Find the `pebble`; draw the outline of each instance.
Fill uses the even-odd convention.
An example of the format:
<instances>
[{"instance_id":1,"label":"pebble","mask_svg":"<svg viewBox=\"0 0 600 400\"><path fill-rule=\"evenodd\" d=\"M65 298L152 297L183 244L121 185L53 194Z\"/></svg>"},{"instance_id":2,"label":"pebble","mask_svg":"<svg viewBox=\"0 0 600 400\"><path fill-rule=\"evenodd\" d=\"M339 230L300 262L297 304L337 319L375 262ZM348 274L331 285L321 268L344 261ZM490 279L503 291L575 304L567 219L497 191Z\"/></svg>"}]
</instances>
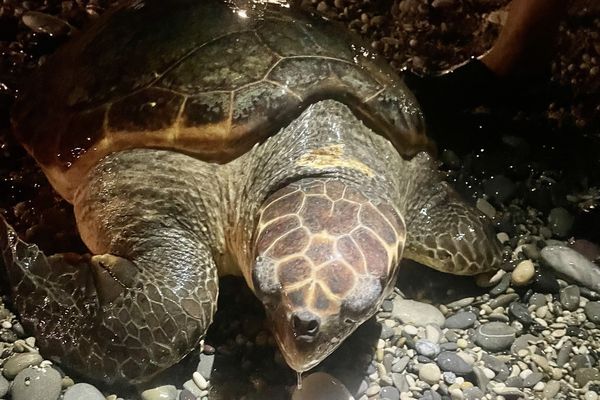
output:
<instances>
[{"instance_id":1,"label":"pebble","mask_svg":"<svg viewBox=\"0 0 600 400\"><path fill-rule=\"evenodd\" d=\"M9 389L10 384L8 380L2 375L0 373L0 398L3 398L7 393Z\"/></svg>"},{"instance_id":2,"label":"pebble","mask_svg":"<svg viewBox=\"0 0 600 400\"><path fill-rule=\"evenodd\" d=\"M464 390L463 391L464 399L467 400L478 400L483 398L485 394L483 392L479 387L471 387Z\"/></svg>"},{"instance_id":3,"label":"pebble","mask_svg":"<svg viewBox=\"0 0 600 400\"><path fill-rule=\"evenodd\" d=\"M541 256L545 263L556 271L569 277L576 281L576 282L593 290L600 291L600 268L576 251L566 246L545 246L541 252Z\"/></svg>"},{"instance_id":4,"label":"pebble","mask_svg":"<svg viewBox=\"0 0 600 400\"><path fill-rule=\"evenodd\" d=\"M491 219L494 219L496 215L496 209L486 200L482 198L478 198L476 202L476 206L478 210Z\"/></svg>"},{"instance_id":5,"label":"pebble","mask_svg":"<svg viewBox=\"0 0 600 400\"><path fill-rule=\"evenodd\" d=\"M418 339L415 344L415 349L419 354L429 358L435 357L440 351L440 346L437 344L430 341L426 339Z\"/></svg>"},{"instance_id":6,"label":"pebble","mask_svg":"<svg viewBox=\"0 0 600 400\"><path fill-rule=\"evenodd\" d=\"M90 384L86 383L77 383L66 390L64 394L63 400L79 400L83 399L88 400L105 400L104 396L97 388Z\"/></svg>"},{"instance_id":7,"label":"pebble","mask_svg":"<svg viewBox=\"0 0 600 400\"><path fill-rule=\"evenodd\" d=\"M437 365L444 371L452 372L457 375L463 376L469 374L473 372L473 368L459 356L455 353L446 351L440 353L436 359Z\"/></svg>"},{"instance_id":8,"label":"pebble","mask_svg":"<svg viewBox=\"0 0 600 400\"><path fill-rule=\"evenodd\" d=\"M197 400L197 396L196 396L190 391L184 388L180 393L179 396L178 400Z\"/></svg>"},{"instance_id":9,"label":"pebble","mask_svg":"<svg viewBox=\"0 0 600 400\"><path fill-rule=\"evenodd\" d=\"M516 332L514 328L502 322L490 322L480 326L476 331L474 337L474 342L484 349L490 351L501 351L509 348L514 341Z\"/></svg>"},{"instance_id":10,"label":"pebble","mask_svg":"<svg viewBox=\"0 0 600 400\"><path fill-rule=\"evenodd\" d=\"M560 368L564 365L569 361L570 357L570 353L573 346L573 345L570 341L566 341L563 345L559 351L556 359L556 363Z\"/></svg>"},{"instance_id":11,"label":"pebble","mask_svg":"<svg viewBox=\"0 0 600 400\"><path fill-rule=\"evenodd\" d=\"M382 388L379 395L381 400L399 400L400 398L400 393L398 389L392 386L387 386Z\"/></svg>"},{"instance_id":12,"label":"pebble","mask_svg":"<svg viewBox=\"0 0 600 400\"><path fill-rule=\"evenodd\" d=\"M539 337L535 336L531 334L525 334L520 336L515 340L511 346L510 351L511 354L516 355L522 350L527 350L530 345L529 342L534 342L539 340Z\"/></svg>"},{"instance_id":13,"label":"pebble","mask_svg":"<svg viewBox=\"0 0 600 400\"><path fill-rule=\"evenodd\" d=\"M508 294L503 294L494 299L489 302L489 306L491 309L495 309L499 307L504 307L509 304L518 299L519 298L518 294L514 293L506 293Z\"/></svg>"},{"instance_id":14,"label":"pebble","mask_svg":"<svg viewBox=\"0 0 600 400\"><path fill-rule=\"evenodd\" d=\"M600 380L600 371L596 368L581 368L576 370L575 371L575 380L580 387L584 387L588 382Z\"/></svg>"},{"instance_id":15,"label":"pebble","mask_svg":"<svg viewBox=\"0 0 600 400\"><path fill-rule=\"evenodd\" d=\"M552 209L548 215L548 219L549 227L555 235L562 238L567 237L573 225L574 219L572 215L565 209L561 207L557 207Z\"/></svg>"},{"instance_id":16,"label":"pebble","mask_svg":"<svg viewBox=\"0 0 600 400\"><path fill-rule=\"evenodd\" d=\"M442 327L445 321L443 314L435 307L429 304L424 303L411 300L407 300L396 297L393 302L392 316L406 324L411 324L415 326L423 327L429 324L433 324Z\"/></svg>"},{"instance_id":17,"label":"pebble","mask_svg":"<svg viewBox=\"0 0 600 400\"><path fill-rule=\"evenodd\" d=\"M600 302L593 302L589 301L585 306L584 309L585 314L589 321L590 321L596 324L600 324Z\"/></svg>"},{"instance_id":18,"label":"pebble","mask_svg":"<svg viewBox=\"0 0 600 400\"><path fill-rule=\"evenodd\" d=\"M352 395L340 381L334 377L324 372L315 372L303 379L302 389L295 388L292 396L292 400L346 400L353 399Z\"/></svg>"},{"instance_id":19,"label":"pebble","mask_svg":"<svg viewBox=\"0 0 600 400\"><path fill-rule=\"evenodd\" d=\"M397 362L392 365L392 372L399 373L403 372L408 364L410 360L410 357L406 356L402 356Z\"/></svg>"},{"instance_id":20,"label":"pebble","mask_svg":"<svg viewBox=\"0 0 600 400\"><path fill-rule=\"evenodd\" d=\"M37 365L43 361L42 356L38 353L21 353L14 355L5 362L3 372L4 376L8 379L12 379L21 371L28 367L32 366Z\"/></svg>"},{"instance_id":21,"label":"pebble","mask_svg":"<svg viewBox=\"0 0 600 400\"><path fill-rule=\"evenodd\" d=\"M551 380L546 383L546 384L543 391L543 396L544 398L549 400L554 399L560 390L560 382L559 382L555 380Z\"/></svg>"},{"instance_id":22,"label":"pebble","mask_svg":"<svg viewBox=\"0 0 600 400\"><path fill-rule=\"evenodd\" d=\"M547 305L547 301L545 295L544 295L540 293L534 293L529 299L528 303L531 305L536 305L534 306L539 307Z\"/></svg>"},{"instance_id":23,"label":"pebble","mask_svg":"<svg viewBox=\"0 0 600 400\"><path fill-rule=\"evenodd\" d=\"M507 273L502 276L502 277L498 283L489 291L490 295L495 296L505 292L508 288L510 284L511 278L511 273Z\"/></svg>"},{"instance_id":24,"label":"pebble","mask_svg":"<svg viewBox=\"0 0 600 400\"><path fill-rule=\"evenodd\" d=\"M526 285L533 279L535 272L534 264L531 260L527 259L520 262L516 267L512 273L511 278L513 285L518 286L522 286Z\"/></svg>"},{"instance_id":25,"label":"pebble","mask_svg":"<svg viewBox=\"0 0 600 400\"><path fill-rule=\"evenodd\" d=\"M214 354L200 354L200 360L197 366L196 371L202 375L205 379L210 380L212 372L215 356Z\"/></svg>"},{"instance_id":26,"label":"pebble","mask_svg":"<svg viewBox=\"0 0 600 400\"><path fill-rule=\"evenodd\" d=\"M141 393L142 400L177 400L178 391L176 387L172 385L166 385L147 390Z\"/></svg>"},{"instance_id":27,"label":"pebble","mask_svg":"<svg viewBox=\"0 0 600 400\"><path fill-rule=\"evenodd\" d=\"M401 393L408 392L409 390L409 385L408 383L405 375L400 373L392 373L392 380L394 385Z\"/></svg>"},{"instance_id":28,"label":"pebble","mask_svg":"<svg viewBox=\"0 0 600 400\"><path fill-rule=\"evenodd\" d=\"M516 189L516 185L509 179L503 175L496 175L491 178L483 183L484 192L488 198L496 200L496 204L502 204L506 203L511 200L514 196Z\"/></svg>"},{"instance_id":29,"label":"pebble","mask_svg":"<svg viewBox=\"0 0 600 400\"><path fill-rule=\"evenodd\" d=\"M533 372L527 376L523 379L523 386L528 388L532 388L533 387L539 382L543 379L544 375L542 373L538 372Z\"/></svg>"},{"instance_id":30,"label":"pebble","mask_svg":"<svg viewBox=\"0 0 600 400\"><path fill-rule=\"evenodd\" d=\"M509 307L509 314L511 315L524 325L528 326L533 324L535 321L531 316L527 307L522 303L516 302L512 302Z\"/></svg>"},{"instance_id":31,"label":"pebble","mask_svg":"<svg viewBox=\"0 0 600 400\"><path fill-rule=\"evenodd\" d=\"M477 319L477 315L470 311L464 311L455 314L447 318L444 325L446 328L455 329L466 329L472 327L474 323Z\"/></svg>"},{"instance_id":32,"label":"pebble","mask_svg":"<svg viewBox=\"0 0 600 400\"><path fill-rule=\"evenodd\" d=\"M559 294L560 302L565 309L571 311L575 311L579 307L580 297L580 291L578 285L570 285L560 290Z\"/></svg>"},{"instance_id":33,"label":"pebble","mask_svg":"<svg viewBox=\"0 0 600 400\"><path fill-rule=\"evenodd\" d=\"M43 368L27 367L18 373L14 379L11 386L11 396L12 400L57 400L61 392L61 377L58 371L51 367Z\"/></svg>"},{"instance_id":34,"label":"pebble","mask_svg":"<svg viewBox=\"0 0 600 400\"><path fill-rule=\"evenodd\" d=\"M200 390L205 390L207 389L209 385L207 381L199 372L195 371L192 375L192 377L193 381Z\"/></svg>"},{"instance_id":35,"label":"pebble","mask_svg":"<svg viewBox=\"0 0 600 400\"><path fill-rule=\"evenodd\" d=\"M441 373L440 369L436 364L432 363L428 363L421 366L419 369L418 375L420 379L432 385L438 383L441 378Z\"/></svg>"}]
</instances>

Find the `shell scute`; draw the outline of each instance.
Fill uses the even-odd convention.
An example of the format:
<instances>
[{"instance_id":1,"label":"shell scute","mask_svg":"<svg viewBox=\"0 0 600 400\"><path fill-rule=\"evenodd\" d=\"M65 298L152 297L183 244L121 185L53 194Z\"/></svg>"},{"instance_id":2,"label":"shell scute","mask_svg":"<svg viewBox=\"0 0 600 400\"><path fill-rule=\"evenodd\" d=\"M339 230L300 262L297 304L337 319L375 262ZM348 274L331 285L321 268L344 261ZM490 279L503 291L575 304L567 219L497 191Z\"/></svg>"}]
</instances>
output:
<instances>
[{"instance_id":1,"label":"shell scute","mask_svg":"<svg viewBox=\"0 0 600 400\"><path fill-rule=\"evenodd\" d=\"M234 90L244 85L260 81L277 59L276 55L260 41L254 32L246 31L227 35L217 39L202 46L163 76L157 85L187 94L195 94L201 92L221 90L226 91Z\"/></svg>"},{"instance_id":2,"label":"shell scute","mask_svg":"<svg viewBox=\"0 0 600 400\"><path fill-rule=\"evenodd\" d=\"M132 132L136 133L143 132L164 130L172 126L176 119L183 101L183 97L173 92L154 88L149 88L133 94L113 103L109 111L108 118L108 127L110 131L128 132Z\"/></svg>"}]
</instances>

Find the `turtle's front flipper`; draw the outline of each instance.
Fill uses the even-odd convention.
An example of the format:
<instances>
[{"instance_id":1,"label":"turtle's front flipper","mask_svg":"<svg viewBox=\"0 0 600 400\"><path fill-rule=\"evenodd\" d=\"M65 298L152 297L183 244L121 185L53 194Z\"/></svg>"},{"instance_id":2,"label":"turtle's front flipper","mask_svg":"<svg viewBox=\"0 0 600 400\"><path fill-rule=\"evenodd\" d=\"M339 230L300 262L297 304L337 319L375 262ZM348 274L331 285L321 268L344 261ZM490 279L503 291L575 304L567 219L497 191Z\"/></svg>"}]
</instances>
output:
<instances>
[{"instance_id":1,"label":"turtle's front flipper","mask_svg":"<svg viewBox=\"0 0 600 400\"><path fill-rule=\"evenodd\" d=\"M109 382L139 383L177 362L196 346L210 323L216 306L217 286L216 269L202 233L202 226L195 226L200 217L191 192L189 177L185 173L173 174L178 168L164 160L156 159L157 164L164 162L167 166L149 171L143 165L135 166L134 157L116 156L101 163L90 175L88 183L79 193L75 207L79 228L89 248L100 255L88 256L61 254L47 257L35 246L22 242L4 220L0 220L0 243L13 294L14 303L27 329L34 334L44 355L88 377Z\"/></svg>"},{"instance_id":2,"label":"turtle's front flipper","mask_svg":"<svg viewBox=\"0 0 600 400\"><path fill-rule=\"evenodd\" d=\"M464 202L456 192L445 182L441 181L432 163L426 155L420 154L412 161L420 172L419 177L409 183L411 196L407 202L409 209L405 215L408 234L403 256L440 271L460 275L473 275L499 268L502 260L500 245L488 220L478 211Z\"/></svg>"}]
</instances>

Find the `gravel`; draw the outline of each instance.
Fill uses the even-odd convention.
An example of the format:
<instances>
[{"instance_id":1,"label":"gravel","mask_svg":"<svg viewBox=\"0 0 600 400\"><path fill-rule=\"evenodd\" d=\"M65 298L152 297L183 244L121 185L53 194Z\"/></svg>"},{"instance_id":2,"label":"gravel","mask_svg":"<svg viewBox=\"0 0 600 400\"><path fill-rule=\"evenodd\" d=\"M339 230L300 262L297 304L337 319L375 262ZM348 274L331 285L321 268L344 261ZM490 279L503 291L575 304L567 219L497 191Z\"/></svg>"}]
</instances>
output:
<instances>
[{"instance_id":1,"label":"gravel","mask_svg":"<svg viewBox=\"0 0 600 400\"><path fill-rule=\"evenodd\" d=\"M600 7L578 0L572 5L558 38L559 51L552 64L550 82L561 90L546 90L534 107L496 111L482 108L464 116L476 126L470 147L442 150L442 174L494 222L508 262L496 285L471 294L472 280L465 291L448 276L437 276L448 288L410 296L425 302L403 299L399 290L394 290L377 315L363 326L313 373L304 374L303 391L296 390L296 377L277 353L272 336L262 328L264 313L240 280L222 280L219 310L202 352L195 351L181 365L139 390L118 391L124 399L174 398L173 388L180 391L178 400L242 398L279 398L312 399L329 390L344 398L367 399L367 392L374 398L468 399L494 396L594 400L600 388L593 382L599 378L597 350L600 346L600 274L594 260L598 260L600 183L597 172L597 148L581 138L595 138L588 128L598 126L600 113L594 95L600 88L598 33L600 26ZM4 1L0 6L0 193L0 210L22 235L50 252L85 250L74 228L71 206L55 197L39 170L7 134L7 106L12 100L14 84L78 29L83 27L112 4L107 1ZM482 52L491 44L503 19L505 0L437 0L427 3L417 0L385 2L335 0L304 3L359 32L398 69L407 67L422 71L441 70ZM64 400L117 398L114 388L72 382L39 354L33 337L29 337L3 296L0 301L0 399L10 390L13 397L56 400L62 392ZM14 393L31 373L41 377L44 386L28 385L25 394ZM479 142L477 138L502 137L502 143ZM413 287L422 287L433 279L425 278ZM522 387L506 386L515 381Z\"/></svg>"}]
</instances>

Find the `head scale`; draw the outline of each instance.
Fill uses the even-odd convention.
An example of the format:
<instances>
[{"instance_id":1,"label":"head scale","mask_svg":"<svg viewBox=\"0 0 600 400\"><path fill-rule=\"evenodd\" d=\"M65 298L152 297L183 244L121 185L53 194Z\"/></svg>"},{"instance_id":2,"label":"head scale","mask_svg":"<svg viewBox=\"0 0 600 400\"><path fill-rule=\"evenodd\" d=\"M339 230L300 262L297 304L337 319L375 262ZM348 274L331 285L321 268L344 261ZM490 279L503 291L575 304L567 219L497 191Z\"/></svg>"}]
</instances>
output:
<instances>
[{"instance_id":1,"label":"head scale","mask_svg":"<svg viewBox=\"0 0 600 400\"><path fill-rule=\"evenodd\" d=\"M392 205L382 199L367 195L341 180L308 178L291 184L273 194L263 205L255 237L255 264L253 268L251 285L265 306L275 337L288 364L297 371L305 371L315 366L334 350L352 332L363 322L374 314L394 283L397 266L403 250L405 235L404 221Z\"/></svg>"}]
</instances>

